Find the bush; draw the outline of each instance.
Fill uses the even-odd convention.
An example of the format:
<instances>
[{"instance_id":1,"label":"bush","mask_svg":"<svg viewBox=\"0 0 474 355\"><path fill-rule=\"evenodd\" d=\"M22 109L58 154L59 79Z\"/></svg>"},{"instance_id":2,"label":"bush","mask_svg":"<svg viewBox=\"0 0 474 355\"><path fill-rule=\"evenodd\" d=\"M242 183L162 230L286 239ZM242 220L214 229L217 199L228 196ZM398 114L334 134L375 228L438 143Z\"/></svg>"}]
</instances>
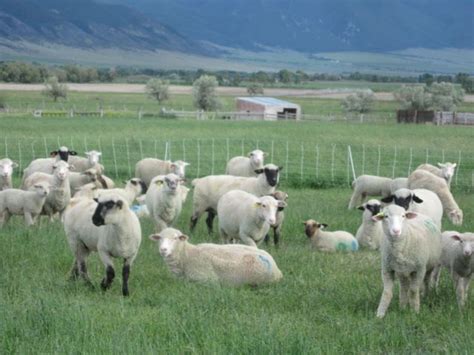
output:
<instances>
[{"instance_id":1,"label":"bush","mask_svg":"<svg viewBox=\"0 0 474 355\"><path fill-rule=\"evenodd\" d=\"M216 88L218 85L217 79L213 76L203 75L193 83L193 92L194 104L196 108L207 111L215 111L220 107L220 103L217 96L216 92Z\"/></svg>"},{"instance_id":2,"label":"bush","mask_svg":"<svg viewBox=\"0 0 474 355\"><path fill-rule=\"evenodd\" d=\"M401 109L410 110L416 110L420 111L427 110L431 107L431 96L426 90L426 86L406 86L404 85L398 90L394 93L395 99L400 102Z\"/></svg>"},{"instance_id":3,"label":"bush","mask_svg":"<svg viewBox=\"0 0 474 355\"><path fill-rule=\"evenodd\" d=\"M68 88L66 84L60 84L57 77L54 76L49 78L45 81L45 89L43 90L43 94L52 98L56 102L58 98L62 98L66 99L67 98L67 94Z\"/></svg>"},{"instance_id":4,"label":"bush","mask_svg":"<svg viewBox=\"0 0 474 355\"><path fill-rule=\"evenodd\" d=\"M247 91L248 95L252 96L263 95L264 95L264 89L262 84L258 83L252 83L247 86Z\"/></svg>"},{"instance_id":5,"label":"bush","mask_svg":"<svg viewBox=\"0 0 474 355\"><path fill-rule=\"evenodd\" d=\"M374 93L370 89L365 91L359 91L354 94L350 95L343 100L342 103L343 108L348 112L353 112L364 113L369 112L372 108L375 98Z\"/></svg>"},{"instance_id":6,"label":"bush","mask_svg":"<svg viewBox=\"0 0 474 355\"><path fill-rule=\"evenodd\" d=\"M152 78L147 82L146 87L146 91L150 97L156 100L161 104L164 101L169 99L169 81L164 81L160 79L154 78Z\"/></svg>"}]
</instances>

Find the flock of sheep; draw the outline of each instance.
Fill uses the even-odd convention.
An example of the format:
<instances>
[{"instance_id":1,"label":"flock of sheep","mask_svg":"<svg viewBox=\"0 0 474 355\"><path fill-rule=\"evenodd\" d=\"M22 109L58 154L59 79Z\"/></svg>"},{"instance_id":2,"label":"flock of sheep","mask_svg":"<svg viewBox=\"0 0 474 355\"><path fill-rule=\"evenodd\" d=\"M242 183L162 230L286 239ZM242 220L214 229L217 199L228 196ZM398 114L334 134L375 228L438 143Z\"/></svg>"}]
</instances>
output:
<instances>
[{"instance_id":1,"label":"flock of sheep","mask_svg":"<svg viewBox=\"0 0 474 355\"><path fill-rule=\"evenodd\" d=\"M81 278L92 285L87 271L86 258L92 252L97 251L106 271L100 286L105 290L109 288L115 276L113 258L123 258L122 277L122 294L129 295L128 280L131 266L138 252L142 236L139 217L148 216L154 221L155 233L148 237L158 243L161 256L173 274L195 281L213 281L235 286L242 285L256 285L278 281L282 278L282 274L271 255L257 246L264 240L269 241L269 233L272 228L275 246L279 243L288 194L276 190L282 168L273 164L264 164L265 153L256 149L246 157L233 157L227 164L225 175L213 175L192 180L193 210L189 228L192 232L201 216L207 212L206 224L210 234L213 229L213 220L218 215L218 226L222 244L207 243L195 245L188 242L189 237L173 227L179 216L190 189L184 185L186 162L180 161L171 162L152 158L143 159L136 163L135 177L127 181L124 188L116 188L112 179L104 175L104 168L99 162L101 153L97 151L86 152L86 157L80 157L66 147L61 147L48 158L34 160L24 171L20 190L12 188L11 174L17 164L7 158L0 160L0 229L12 215L23 215L27 226L32 225L41 214L53 219L59 214L74 258L71 279ZM462 224L463 214L450 192L450 184L457 164L445 163L437 167L427 164L420 165L409 177L393 179L363 174L354 181L349 207L362 209L362 222L355 236L345 231L325 231L326 224L311 220L304 221L304 230L316 250L332 252L337 250L356 251L361 247L380 251L382 256L382 276L384 288L377 312L378 317L384 317L391 300L395 278L400 281L400 304L402 308L408 303L418 313L420 305L420 294L437 285L441 267L448 268L456 284L456 291L459 307L465 306L469 283L474 270L474 233L441 232L443 212L456 226ZM367 196L379 196L381 200L371 199L365 202Z\"/></svg>"}]
</instances>

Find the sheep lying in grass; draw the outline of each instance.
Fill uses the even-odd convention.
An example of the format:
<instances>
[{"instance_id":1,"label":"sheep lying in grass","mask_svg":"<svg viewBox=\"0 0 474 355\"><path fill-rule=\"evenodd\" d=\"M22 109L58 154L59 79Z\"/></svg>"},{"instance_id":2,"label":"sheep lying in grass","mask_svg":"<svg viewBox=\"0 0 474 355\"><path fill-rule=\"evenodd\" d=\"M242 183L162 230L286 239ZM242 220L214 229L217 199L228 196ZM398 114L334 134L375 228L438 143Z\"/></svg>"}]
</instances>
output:
<instances>
[{"instance_id":1,"label":"sheep lying in grass","mask_svg":"<svg viewBox=\"0 0 474 355\"><path fill-rule=\"evenodd\" d=\"M27 191L16 189L8 189L0 192L0 228L7 223L11 215L23 215L27 226L33 225L35 222L37 217L41 212L47 196L49 192L49 184L41 182L32 186L31 190Z\"/></svg>"},{"instance_id":2,"label":"sheep lying in grass","mask_svg":"<svg viewBox=\"0 0 474 355\"><path fill-rule=\"evenodd\" d=\"M191 231L194 230L198 220L203 213L208 212L208 217L206 221L209 233L212 233L213 221L216 212L219 199L227 192L233 190L242 190L253 194L256 196L262 196L274 193L279 181L279 174L282 168L272 164L268 164L262 169L257 170L258 177L240 177L225 175L214 175L196 179L191 182L194 187L193 204L193 212L190 224Z\"/></svg>"},{"instance_id":3,"label":"sheep lying in grass","mask_svg":"<svg viewBox=\"0 0 474 355\"><path fill-rule=\"evenodd\" d=\"M453 231L447 231L442 233L442 252L440 265L436 268L435 273L436 286L438 286L441 267L446 267L450 272L455 284L457 300L459 307L462 308L465 306L468 296L469 285L474 273L474 233L460 233Z\"/></svg>"},{"instance_id":4,"label":"sheep lying in grass","mask_svg":"<svg viewBox=\"0 0 474 355\"><path fill-rule=\"evenodd\" d=\"M381 202L375 199L371 199L362 205L357 208L363 211L362 218L362 223L358 229L355 237L361 247L365 247L370 249L375 250L379 249L383 235L381 223L374 221L372 217L380 212L381 208Z\"/></svg>"},{"instance_id":5,"label":"sheep lying in grass","mask_svg":"<svg viewBox=\"0 0 474 355\"><path fill-rule=\"evenodd\" d=\"M257 197L254 195L241 190L233 190L224 194L218 202L217 211L219 219L219 229L221 237L224 243L229 243L233 240L239 240L244 244L255 247L260 243L268 232L271 225L276 224L276 215L278 207L286 207L285 201L278 201L271 196Z\"/></svg>"},{"instance_id":6,"label":"sheep lying in grass","mask_svg":"<svg viewBox=\"0 0 474 355\"><path fill-rule=\"evenodd\" d=\"M321 230L329 226L326 224L317 222L317 221L311 219L304 222L305 228L305 233L310 240L312 247L318 250L327 252L344 251L357 251L359 247L357 239L350 233L343 231L337 231L329 232Z\"/></svg>"},{"instance_id":7,"label":"sheep lying in grass","mask_svg":"<svg viewBox=\"0 0 474 355\"><path fill-rule=\"evenodd\" d=\"M451 182L454 175L457 164L455 163L445 162L447 163L437 163L438 167L435 166L427 163L426 164L422 164L418 166L416 170L425 170L441 178L445 179L449 187L451 186Z\"/></svg>"},{"instance_id":8,"label":"sheep lying in grass","mask_svg":"<svg viewBox=\"0 0 474 355\"><path fill-rule=\"evenodd\" d=\"M408 178L409 184L409 188L413 190L416 189L427 189L437 194L443 206L444 212L454 225L461 225L463 220L463 212L457 204L445 180L436 176L429 172L424 170L415 170Z\"/></svg>"},{"instance_id":9,"label":"sheep lying in grass","mask_svg":"<svg viewBox=\"0 0 474 355\"><path fill-rule=\"evenodd\" d=\"M159 159L151 158L146 158L137 162L135 169L135 177L140 178L144 182L147 187L150 185L151 180L155 177L159 175L166 175L171 173L175 174L182 179L186 178L185 177L185 167L191 164L180 160L174 162L168 161L164 161Z\"/></svg>"},{"instance_id":10,"label":"sheep lying in grass","mask_svg":"<svg viewBox=\"0 0 474 355\"><path fill-rule=\"evenodd\" d=\"M248 177L253 177L257 176L254 170L262 169L264 165L264 158L266 154L262 151L257 149L249 153L248 157L240 156L234 157L228 161L226 168L226 174L228 175Z\"/></svg>"},{"instance_id":11,"label":"sheep lying in grass","mask_svg":"<svg viewBox=\"0 0 474 355\"><path fill-rule=\"evenodd\" d=\"M102 290L106 290L110 287L115 276L115 272L112 257L120 258L124 260L122 271L122 292L124 296L129 296L128 282L131 266L137 255L141 240L141 229L139 221L135 214L130 210L127 201L119 194L104 196L100 196L97 201L86 198L80 198L65 211L64 218L64 227L70 248L74 255L74 260L71 272L71 279L77 279L80 275L87 283L91 284L87 271L86 258L92 251L97 251L106 269L106 275L101 283Z\"/></svg>"},{"instance_id":12,"label":"sheep lying in grass","mask_svg":"<svg viewBox=\"0 0 474 355\"><path fill-rule=\"evenodd\" d=\"M393 286L396 277L400 282L400 307L405 308L408 302L413 310L418 313L420 306L420 289L428 290L433 270L439 263L441 252L441 232L430 218L417 213L408 211L398 205L389 205L380 213L373 217L375 221L382 221L384 236L381 244L383 292L377 311L377 317L383 318L390 304L393 294Z\"/></svg>"},{"instance_id":13,"label":"sheep lying in grass","mask_svg":"<svg viewBox=\"0 0 474 355\"><path fill-rule=\"evenodd\" d=\"M0 191L13 188L12 187L12 177L13 169L18 167L18 164L14 162L11 159L7 158L3 158L5 159L0 159Z\"/></svg>"},{"instance_id":14,"label":"sheep lying in grass","mask_svg":"<svg viewBox=\"0 0 474 355\"><path fill-rule=\"evenodd\" d=\"M285 216L284 210L286 206L279 206L277 210L275 223L272 225L270 229L273 230L273 239L275 246L278 246L281 234L282 225L284 220L284 214ZM277 201L281 201L287 203L288 198L288 194L282 191L275 191L271 196L275 198ZM269 233L267 233L264 240L267 244L270 238Z\"/></svg>"},{"instance_id":15,"label":"sheep lying in grass","mask_svg":"<svg viewBox=\"0 0 474 355\"><path fill-rule=\"evenodd\" d=\"M166 228L158 234L149 235L150 239L159 243L159 251L165 262L172 273L179 277L198 282L216 282L231 286L250 285L254 286L278 281L282 278L282 274L271 255L263 250L239 244L232 244L220 245L207 243L194 245L188 242L188 237L178 230L171 228Z\"/></svg>"}]
</instances>

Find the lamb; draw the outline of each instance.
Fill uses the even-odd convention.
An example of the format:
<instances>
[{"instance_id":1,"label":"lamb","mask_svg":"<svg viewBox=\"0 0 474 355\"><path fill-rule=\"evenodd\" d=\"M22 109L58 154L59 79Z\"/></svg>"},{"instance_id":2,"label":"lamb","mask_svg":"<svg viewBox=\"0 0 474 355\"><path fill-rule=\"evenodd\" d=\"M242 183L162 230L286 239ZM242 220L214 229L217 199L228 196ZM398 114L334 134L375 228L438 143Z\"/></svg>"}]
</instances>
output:
<instances>
[{"instance_id":1,"label":"lamb","mask_svg":"<svg viewBox=\"0 0 474 355\"><path fill-rule=\"evenodd\" d=\"M137 162L135 169L135 177L140 178L144 182L147 187L149 186L151 181L155 176L162 175L166 175L170 173L174 173L183 180L185 177L185 167L191 164L180 160L174 162L168 161L164 161L159 159L151 158L146 158Z\"/></svg>"},{"instance_id":2,"label":"lamb","mask_svg":"<svg viewBox=\"0 0 474 355\"><path fill-rule=\"evenodd\" d=\"M449 187L451 186L451 182L454 175L457 164L455 163L445 162L447 163L437 163L438 167L432 165L427 163L419 165L416 170L425 170L432 173L432 174L441 178L445 179Z\"/></svg>"},{"instance_id":3,"label":"lamb","mask_svg":"<svg viewBox=\"0 0 474 355\"><path fill-rule=\"evenodd\" d=\"M219 245L210 243L193 245L188 242L188 236L182 234L178 229L167 228L158 234L149 235L150 239L159 243L159 251L171 272L177 276L192 281L218 283L236 287L246 285L254 286L276 282L282 279L282 274L271 255L263 250L239 244L233 244Z\"/></svg>"},{"instance_id":4,"label":"lamb","mask_svg":"<svg viewBox=\"0 0 474 355\"><path fill-rule=\"evenodd\" d=\"M149 212L155 223L155 231L158 233L164 229L173 225L181 213L183 201L180 188L182 180L175 174L171 173L164 176L162 181L154 178L146 194L146 205Z\"/></svg>"},{"instance_id":5,"label":"lamb","mask_svg":"<svg viewBox=\"0 0 474 355\"><path fill-rule=\"evenodd\" d=\"M23 179L22 188L25 188L24 182L29 176L36 172L40 172L48 174L53 174L53 165L60 160L68 162L69 156L73 156L77 154L75 151L70 151L67 147L63 146L57 150L50 153L51 158L43 158L34 160L30 163L28 167L24 169L23 174Z\"/></svg>"},{"instance_id":6,"label":"lamb","mask_svg":"<svg viewBox=\"0 0 474 355\"><path fill-rule=\"evenodd\" d=\"M97 251L106 269L106 274L101 283L101 288L105 291L111 286L115 273L112 257L122 258L124 261L122 271L122 296L129 296L128 280L131 266L137 255L141 241L141 229L139 221L135 214L130 210L127 201L119 194L111 194L106 196L100 196L97 201L85 198L78 199L76 203L67 209L64 215L64 228L71 250L74 255L74 260L71 272L71 279L83 278L88 284L92 284L87 272L86 257L93 251Z\"/></svg>"},{"instance_id":7,"label":"lamb","mask_svg":"<svg viewBox=\"0 0 474 355\"><path fill-rule=\"evenodd\" d=\"M278 246L281 234L282 225L284 220L284 214L285 216L284 209L286 207L278 207L276 215L276 219L275 224L271 225L271 229L273 229L273 239L275 246ZM282 191L276 191L270 195L278 201L282 201L287 203L288 198L288 194ZM268 244L270 238L269 233L267 233L264 240Z\"/></svg>"},{"instance_id":8,"label":"lamb","mask_svg":"<svg viewBox=\"0 0 474 355\"><path fill-rule=\"evenodd\" d=\"M0 228L7 223L11 215L23 215L27 226L32 226L35 222L37 217L41 212L47 196L49 192L49 185L46 183L41 183L36 184L28 191L17 189L8 189L0 192Z\"/></svg>"},{"instance_id":9,"label":"lamb","mask_svg":"<svg viewBox=\"0 0 474 355\"><path fill-rule=\"evenodd\" d=\"M390 188L392 194L396 191L403 188L408 188L408 178L404 178L399 177L392 180Z\"/></svg>"},{"instance_id":10,"label":"lamb","mask_svg":"<svg viewBox=\"0 0 474 355\"><path fill-rule=\"evenodd\" d=\"M440 273L442 266L446 267L450 272L455 284L456 293L458 305L461 308L465 307L468 296L468 291L470 282L474 273L474 233L464 233L462 234L455 231L446 231L442 233L442 249L441 260L435 271L436 286L438 286Z\"/></svg>"},{"instance_id":11,"label":"lamb","mask_svg":"<svg viewBox=\"0 0 474 355\"><path fill-rule=\"evenodd\" d=\"M256 196L262 196L271 194L275 192L279 179L279 173L284 168L271 164L266 164L263 169L256 170L258 177L240 177L225 175L213 175L193 180L192 185L194 186L193 205L193 212L190 224L191 231L193 231L199 218L204 212L208 211L208 216L206 221L209 233L212 233L213 220L217 209L217 204L220 198L227 192L231 190L242 190L253 194Z\"/></svg>"},{"instance_id":12,"label":"lamb","mask_svg":"<svg viewBox=\"0 0 474 355\"><path fill-rule=\"evenodd\" d=\"M127 201L130 206L136 198L142 194L146 193L147 189L142 180L137 178L133 178L125 182L126 184L124 188L104 189L99 189L98 193L101 195L113 194L120 194Z\"/></svg>"},{"instance_id":13,"label":"lamb","mask_svg":"<svg viewBox=\"0 0 474 355\"><path fill-rule=\"evenodd\" d=\"M380 248L381 241L383 236L383 232L381 223L375 221L371 218L380 212L381 208L381 202L375 199L371 199L359 207L357 208L363 211L362 218L362 223L358 229L355 237L361 247L366 247L372 250L376 250Z\"/></svg>"},{"instance_id":14,"label":"lamb","mask_svg":"<svg viewBox=\"0 0 474 355\"><path fill-rule=\"evenodd\" d=\"M74 192L80 188L80 187L89 183L97 181L98 175L99 175L96 169L92 168L91 168L81 172L70 172L69 177L70 191Z\"/></svg>"},{"instance_id":15,"label":"lamb","mask_svg":"<svg viewBox=\"0 0 474 355\"><path fill-rule=\"evenodd\" d=\"M102 173L104 169L102 165L98 163L102 154L101 152L95 150L91 150L93 151L85 152L86 158L78 156L73 156L69 157L68 162L74 166L76 172L83 172L91 168L95 169L100 173Z\"/></svg>"},{"instance_id":16,"label":"lamb","mask_svg":"<svg viewBox=\"0 0 474 355\"><path fill-rule=\"evenodd\" d=\"M419 189L411 190L403 188L394 192L394 194L381 200L385 203L390 203L392 202L404 208L404 209L422 214L431 218L438 228L441 229L441 223L443 212L443 206L438 196L432 191L424 189Z\"/></svg>"},{"instance_id":17,"label":"lamb","mask_svg":"<svg viewBox=\"0 0 474 355\"><path fill-rule=\"evenodd\" d=\"M377 311L377 317L384 318L392 298L394 281L396 277L400 280L400 307L405 308L408 302L413 310L418 314L420 306L420 289L428 290L433 270L439 263L441 252L441 232L429 217L414 212L408 211L397 205L389 205L380 213L373 217L375 221L382 221L384 233L381 246L382 266L383 293Z\"/></svg>"},{"instance_id":18,"label":"lamb","mask_svg":"<svg viewBox=\"0 0 474 355\"><path fill-rule=\"evenodd\" d=\"M14 162L11 159L7 158L3 158L5 159L0 159L0 191L13 188L12 187L12 177L13 169L18 167L18 164Z\"/></svg>"},{"instance_id":19,"label":"lamb","mask_svg":"<svg viewBox=\"0 0 474 355\"><path fill-rule=\"evenodd\" d=\"M219 229L221 237L224 243L230 243L232 239L239 240L244 244L255 247L261 242L269 230L270 226L276 224L276 215L278 207L286 207L285 201L278 201L271 196L257 197L247 192L240 190L233 190L224 194L219 200L217 207L217 213L219 217Z\"/></svg>"},{"instance_id":20,"label":"lamb","mask_svg":"<svg viewBox=\"0 0 474 355\"><path fill-rule=\"evenodd\" d=\"M316 249L325 252L346 251L357 251L359 247L357 239L350 233L343 231L336 231L332 232L322 231L329 225L322 223L320 223L312 219L303 222L305 229L305 233L311 242L311 246Z\"/></svg>"},{"instance_id":21,"label":"lamb","mask_svg":"<svg viewBox=\"0 0 474 355\"><path fill-rule=\"evenodd\" d=\"M27 189L40 182L47 182L51 187L43 207L42 215L46 215L49 216L51 221L56 213L62 214L68 205L71 198L71 193L69 181L69 173L70 165L64 161L61 160L53 164L53 175L40 172L36 172L24 180L25 189Z\"/></svg>"},{"instance_id":22,"label":"lamb","mask_svg":"<svg viewBox=\"0 0 474 355\"><path fill-rule=\"evenodd\" d=\"M427 189L437 194L443 206L444 212L454 225L461 225L463 220L463 212L459 207L453 197L445 180L436 176L425 170L416 170L408 177L409 189Z\"/></svg>"},{"instance_id":23,"label":"lamb","mask_svg":"<svg viewBox=\"0 0 474 355\"><path fill-rule=\"evenodd\" d=\"M228 175L248 177L253 177L257 176L254 170L262 169L264 165L264 158L267 154L262 151L257 149L249 153L247 157L242 156L238 156L234 157L228 161L226 168L226 174Z\"/></svg>"},{"instance_id":24,"label":"lamb","mask_svg":"<svg viewBox=\"0 0 474 355\"><path fill-rule=\"evenodd\" d=\"M363 203L367 196L379 196L386 197L391 194L391 189L392 179L384 177L375 176L371 175L361 175L352 182L353 193L350 200L348 208L351 209Z\"/></svg>"}]
</instances>

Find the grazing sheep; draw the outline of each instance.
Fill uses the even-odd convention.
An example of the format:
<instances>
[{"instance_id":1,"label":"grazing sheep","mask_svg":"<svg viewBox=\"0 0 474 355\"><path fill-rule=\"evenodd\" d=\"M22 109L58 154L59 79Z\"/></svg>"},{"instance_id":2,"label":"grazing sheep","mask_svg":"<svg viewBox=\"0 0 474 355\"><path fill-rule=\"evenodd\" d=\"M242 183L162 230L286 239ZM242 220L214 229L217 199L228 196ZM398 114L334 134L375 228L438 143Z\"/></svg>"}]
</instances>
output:
<instances>
[{"instance_id":1,"label":"grazing sheep","mask_svg":"<svg viewBox=\"0 0 474 355\"><path fill-rule=\"evenodd\" d=\"M441 223L443 212L443 206L438 196L432 191L425 189L419 189L411 190L404 188L396 191L390 196L382 199L382 202L387 203L393 203L404 208L406 210L412 211L430 217L440 230L441 228Z\"/></svg>"},{"instance_id":2,"label":"grazing sheep","mask_svg":"<svg viewBox=\"0 0 474 355\"><path fill-rule=\"evenodd\" d=\"M124 188L103 189L99 189L98 193L101 195L113 194L119 194L126 200L129 205L132 205L134 200L139 196L146 193L147 189L144 182L137 178L133 178L125 182L126 184Z\"/></svg>"},{"instance_id":3,"label":"grazing sheep","mask_svg":"<svg viewBox=\"0 0 474 355\"><path fill-rule=\"evenodd\" d=\"M226 168L226 174L228 175L248 177L253 177L257 176L254 170L262 169L264 165L264 157L267 155L262 151L257 149L249 153L247 157L242 156L238 156L234 157L228 161Z\"/></svg>"},{"instance_id":4,"label":"grazing sheep","mask_svg":"<svg viewBox=\"0 0 474 355\"><path fill-rule=\"evenodd\" d=\"M454 225L461 225L463 220L463 212L459 207L453 197L445 180L436 176L429 172L424 170L415 170L409 177L409 189L427 189L437 194L443 206L444 212Z\"/></svg>"},{"instance_id":5,"label":"grazing sheep","mask_svg":"<svg viewBox=\"0 0 474 355\"><path fill-rule=\"evenodd\" d=\"M277 208L276 219L275 224L271 225L271 229L273 229L273 239L275 246L278 246L281 234L282 225L284 220L284 214L285 216L284 209L285 207L282 206ZM288 198L288 194L282 191L276 191L270 195L278 201L282 201L287 203ZM267 244L269 241L270 237L269 233L267 233L264 240Z\"/></svg>"},{"instance_id":6,"label":"grazing sheep","mask_svg":"<svg viewBox=\"0 0 474 355\"><path fill-rule=\"evenodd\" d=\"M468 291L470 282L474 273L474 233L459 233L455 231L446 231L442 233L442 248L441 261L435 271L436 286L438 286L440 273L442 266L446 267L450 272L455 284L456 293L458 305L461 309L465 306L468 296Z\"/></svg>"},{"instance_id":7,"label":"grazing sheep","mask_svg":"<svg viewBox=\"0 0 474 355\"><path fill-rule=\"evenodd\" d=\"M191 281L220 283L231 286L256 285L271 283L281 280L283 276L271 255L263 250L239 244L221 245L207 243L194 245L188 242L188 237L178 230L171 228L167 228L158 234L149 235L150 239L159 243L159 251L171 272L177 276Z\"/></svg>"},{"instance_id":8,"label":"grazing sheep","mask_svg":"<svg viewBox=\"0 0 474 355\"><path fill-rule=\"evenodd\" d=\"M375 221L382 221L384 233L381 246L383 291L377 312L377 317L383 318L388 308L392 298L395 278L400 280L400 307L405 308L408 302L413 310L418 314L420 306L420 289L429 290L431 276L434 269L439 263L441 252L441 232L429 217L409 211L397 205L389 205L380 213L373 217Z\"/></svg>"},{"instance_id":9,"label":"grazing sheep","mask_svg":"<svg viewBox=\"0 0 474 355\"><path fill-rule=\"evenodd\" d=\"M361 247L366 247L372 250L376 250L380 248L381 241L383 236L383 232L381 223L373 220L372 217L378 214L381 209L381 202L375 199L371 199L362 205L357 208L363 211L362 218L362 223L358 229L355 237Z\"/></svg>"},{"instance_id":10,"label":"grazing sheep","mask_svg":"<svg viewBox=\"0 0 474 355\"><path fill-rule=\"evenodd\" d=\"M155 231L158 233L164 229L171 226L175 223L181 212L183 201L180 187L182 179L175 174L171 173L166 175L159 180L155 178L150 185L145 198L147 208L155 224Z\"/></svg>"},{"instance_id":11,"label":"grazing sheep","mask_svg":"<svg viewBox=\"0 0 474 355\"><path fill-rule=\"evenodd\" d=\"M180 160L174 162L168 161L164 161L159 159L151 158L146 158L137 162L135 169L135 177L141 178L147 187L149 186L151 181L155 176L162 175L166 175L171 173L175 174L182 179L186 178L185 177L185 167L191 164Z\"/></svg>"},{"instance_id":12,"label":"grazing sheep","mask_svg":"<svg viewBox=\"0 0 474 355\"><path fill-rule=\"evenodd\" d=\"M50 153L51 158L42 158L33 160L29 165L23 172L22 189L25 187L24 182L29 176L36 172L40 172L48 174L53 174L53 166L56 162L61 161L68 162L69 157L78 154L74 151L70 151L67 147L63 146L57 150Z\"/></svg>"},{"instance_id":13,"label":"grazing sheep","mask_svg":"<svg viewBox=\"0 0 474 355\"><path fill-rule=\"evenodd\" d=\"M16 189L8 189L0 192L0 228L7 223L11 215L23 215L27 226L33 225L37 217L41 212L47 196L49 192L49 184L41 182L32 186L31 190L27 191Z\"/></svg>"},{"instance_id":14,"label":"grazing sheep","mask_svg":"<svg viewBox=\"0 0 474 355\"><path fill-rule=\"evenodd\" d=\"M220 198L227 192L231 190L242 190L253 194L256 196L262 196L274 193L279 181L279 173L284 168L271 164L266 164L263 169L256 170L258 177L240 177L225 175L213 175L193 180L192 185L194 186L193 205L193 212L190 224L191 231L193 231L199 218L205 212L209 212L206 221L209 233L212 233L213 220L217 209L217 204Z\"/></svg>"},{"instance_id":15,"label":"grazing sheep","mask_svg":"<svg viewBox=\"0 0 474 355\"><path fill-rule=\"evenodd\" d=\"M389 178L370 175L361 175L352 182L353 194L352 194L348 208L351 209L363 203L366 197L371 196L379 196L386 197L391 194L392 182L393 180Z\"/></svg>"},{"instance_id":16,"label":"grazing sheep","mask_svg":"<svg viewBox=\"0 0 474 355\"><path fill-rule=\"evenodd\" d=\"M66 162L61 160L53 164L53 175L39 172L36 172L29 176L24 182L25 188L28 189L32 186L41 182L47 182L51 187L43 207L42 215L48 215L51 221L56 213L62 214L69 203L71 198L71 193L69 181L69 173L70 165Z\"/></svg>"},{"instance_id":17,"label":"grazing sheep","mask_svg":"<svg viewBox=\"0 0 474 355\"><path fill-rule=\"evenodd\" d=\"M328 226L327 224L323 224L311 219L304 222L305 228L305 233L310 240L312 247L318 250L327 252L342 251L357 251L359 247L357 239L351 234L345 231L338 231L330 232L321 230Z\"/></svg>"},{"instance_id":18,"label":"grazing sheep","mask_svg":"<svg viewBox=\"0 0 474 355\"><path fill-rule=\"evenodd\" d=\"M219 229L221 237L224 243L229 243L233 240L240 240L244 244L255 247L261 242L269 230L270 226L276 224L276 215L278 207L286 207L285 201L278 201L271 196L255 197L257 196L241 190L233 190L224 194L219 200L217 207L217 212L219 219Z\"/></svg>"},{"instance_id":19,"label":"grazing sheep","mask_svg":"<svg viewBox=\"0 0 474 355\"><path fill-rule=\"evenodd\" d=\"M122 292L124 296L129 296L128 281L131 266L137 255L141 240L141 229L139 221L135 214L130 210L127 201L118 193L105 196L100 196L97 201L85 198L78 198L76 203L68 208L64 215L64 227L70 248L74 256L74 260L71 272L71 279L77 279L80 275L87 283L91 284L87 271L86 258L92 251L97 251L106 269L106 275L101 283L102 290L106 290L111 286L115 273L112 257L120 258L124 260L122 272Z\"/></svg>"},{"instance_id":20,"label":"grazing sheep","mask_svg":"<svg viewBox=\"0 0 474 355\"><path fill-rule=\"evenodd\" d=\"M91 168L95 169L100 173L102 173L104 169L102 165L98 163L102 154L101 152L94 150L87 152L85 152L86 158L78 156L70 156L68 162L74 166L76 172L83 172Z\"/></svg>"},{"instance_id":21,"label":"grazing sheep","mask_svg":"<svg viewBox=\"0 0 474 355\"><path fill-rule=\"evenodd\" d=\"M427 163L426 164L422 164L415 169L418 170L425 170L430 172L436 176L445 179L449 187L451 186L451 182L454 175L457 164L455 163L445 162L447 163L437 163L438 167L432 165Z\"/></svg>"},{"instance_id":22,"label":"grazing sheep","mask_svg":"<svg viewBox=\"0 0 474 355\"><path fill-rule=\"evenodd\" d=\"M12 177L13 169L18 167L18 164L14 162L8 158L3 158L5 159L0 159L0 191L13 188L12 187Z\"/></svg>"}]
</instances>

